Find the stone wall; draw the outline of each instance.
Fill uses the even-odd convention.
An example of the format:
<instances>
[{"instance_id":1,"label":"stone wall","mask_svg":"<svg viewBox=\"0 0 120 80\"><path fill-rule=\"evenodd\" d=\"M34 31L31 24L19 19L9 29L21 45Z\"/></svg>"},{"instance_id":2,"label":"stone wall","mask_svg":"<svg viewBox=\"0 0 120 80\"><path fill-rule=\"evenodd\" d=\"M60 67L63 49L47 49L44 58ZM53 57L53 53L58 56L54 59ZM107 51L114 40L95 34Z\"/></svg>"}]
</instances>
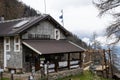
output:
<instances>
[{"instance_id":1,"label":"stone wall","mask_svg":"<svg viewBox=\"0 0 120 80\"><path fill-rule=\"evenodd\" d=\"M29 75L30 77L31 73L27 73L23 74L14 74L13 76L14 80L29 80ZM10 79L11 78L11 74L9 73L3 73L3 77L5 77ZM36 79L34 80L39 80L41 76L40 74L36 73L34 77Z\"/></svg>"},{"instance_id":2,"label":"stone wall","mask_svg":"<svg viewBox=\"0 0 120 80\"><path fill-rule=\"evenodd\" d=\"M83 70L81 68L77 68L77 69L66 70L53 73L49 73L48 76L48 80L55 80L59 78L63 78L64 77L78 74L82 73ZM28 77L32 74L30 73L26 73L22 74L14 74L13 77L14 75L14 80L17 80L15 79L20 80L28 80ZM40 72L35 73L35 77L34 75L35 80L40 80L41 76ZM11 74L9 73L3 73L3 77L10 78L11 76Z\"/></svg>"},{"instance_id":3,"label":"stone wall","mask_svg":"<svg viewBox=\"0 0 120 80\"><path fill-rule=\"evenodd\" d=\"M62 78L68 76L79 74L83 72L84 71L80 68L76 69L74 69L62 71L55 73L50 73L48 76L48 80L56 80L58 78Z\"/></svg>"},{"instance_id":4,"label":"stone wall","mask_svg":"<svg viewBox=\"0 0 120 80\"><path fill-rule=\"evenodd\" d=\"M22 63L23 65L22 60L22 42L20 45L20 51L16 52L14 50L14 37L10 37L10 51L8 52L6 52L6 56L10 56L9 57L7 60L7 68L18 69L22 69L23 67Z\"/></svg>"}]
</instances>

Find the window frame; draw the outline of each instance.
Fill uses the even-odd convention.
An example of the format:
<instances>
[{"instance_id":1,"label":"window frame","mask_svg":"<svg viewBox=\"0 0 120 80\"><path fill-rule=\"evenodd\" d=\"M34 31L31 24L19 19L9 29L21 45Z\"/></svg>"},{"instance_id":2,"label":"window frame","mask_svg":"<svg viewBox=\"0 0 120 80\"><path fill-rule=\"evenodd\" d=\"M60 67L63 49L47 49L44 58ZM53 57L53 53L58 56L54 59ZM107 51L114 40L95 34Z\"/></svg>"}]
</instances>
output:
<instances>
[{"instance_id":1,"label":"window frame","mask_svg":"<svg viewBox=\"0 0 120 80\"><path fill-rule=\"evenodd\" d=\"M55 29L54 32L54 36L56 40L60 40L60 30L59 29Z\"/></svg>"},{"instance_id":2,"label":"window frame","mask_svg":"<svg viewBox=\"0 0 120 80\"><path fill-rule=\"evenodd\" d=\"M5 51L8 52L11 50L10 47L10 37L5 37L4 40ZM7 50L7 48L8 48L8 49Z\"/></svg>"},{"instance_id":3,"label":"window frame","mask_svg":"<svg viewBox=\"0 0 120 80\"><path fill-rule=\"evenodd\" d=\"M15 36L14 39L14 52L20 52L20 37L19 36ZM18 50L17 48L18 45Z\"/></svg>"}]
</instances>

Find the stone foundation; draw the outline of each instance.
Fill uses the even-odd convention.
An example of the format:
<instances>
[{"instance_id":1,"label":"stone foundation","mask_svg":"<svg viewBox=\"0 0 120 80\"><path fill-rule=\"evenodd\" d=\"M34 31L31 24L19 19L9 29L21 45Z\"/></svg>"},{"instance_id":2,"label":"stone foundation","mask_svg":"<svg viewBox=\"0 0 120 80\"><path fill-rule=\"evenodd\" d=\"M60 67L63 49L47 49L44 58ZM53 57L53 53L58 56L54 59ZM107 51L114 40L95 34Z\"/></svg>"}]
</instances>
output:
<instances>
[{"instance_id":1,"label":"stone foundation","mask_svg":"<svg viewBox=\"0 0 120 80\"><path fill-rule=\"evenodd\" d=\"M48 80L55 80L59 78L62 78L68 76L79 74L83 72L83 69L79 68L78 69L74 69L61 71L53 73L49 73L48 76ZM30 73L26 73L22 74L14 74L13 77L14 75L14 80L17 80L15 79L20 80L28 80L28 77L32 74ZM34 75L35 80L39 80L41 77L41 76L40 72L35 73L35 77ZM9 73L3 73L3 77L10 78L11 76L11 74ZM18 70L18 72L19 72L19 71Z\"/></svg>"},{"instance_id":2,"label":"stone foundation","mask_svg":"<svg viewBox=\"0 0 120 80\"><path fill-rule=\"evenodd\" d=\"M19 68L20 69L10 68L6 68L5 67L4 72L11 73L11 70L14 70L16 74L20 74L23 73L23 70Z\"/></svg>"},{"instance_id":3,"label":"stone foundation","mask_svg":"<svg viewBox=\"0 0 120 80\"><path fill-rule=\"evenodd\" d=\"M31 74L32 73L26 73L24 74L15 74L13 75L14 79L15 80L30 80L28 79ZM3 73L3 77L9 78L10 79L11 78L11 74L9 73ZM40 74L35 74L34 78L36 79L34 80L39 80L41 76Z\"/></svg>"},{"instance_id":4,"label":"stone foundation","mask_svg":"<svg viewBox=\"0 0 120 80\"><path fill-rule=\"evenodd\" d=\"M83 69L79 68L78 69L74 69L62 71L55 73L50 73L48 76L48 80L56 80L58 78L62 78L68 76L79 74L83 72Z\"/></svg>"}]
</instances>

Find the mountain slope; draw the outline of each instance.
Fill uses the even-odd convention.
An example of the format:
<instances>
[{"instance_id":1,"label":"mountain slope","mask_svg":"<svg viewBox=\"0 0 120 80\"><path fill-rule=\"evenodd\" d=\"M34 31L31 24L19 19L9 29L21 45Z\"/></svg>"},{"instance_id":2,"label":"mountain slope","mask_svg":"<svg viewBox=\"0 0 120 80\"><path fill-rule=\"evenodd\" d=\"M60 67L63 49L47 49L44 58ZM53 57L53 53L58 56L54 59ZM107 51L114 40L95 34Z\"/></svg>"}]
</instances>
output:
<instances>
[{"instance_id":1,"label":"mountain slope","mask_svg":"<svg viewBox=\"0 0 120 80\"><path fill-rule=\"evenodd\" d=\"M23 3L18 1L19 0L0 0L0 16L5 16L3 17L7 20L10 19L8 20L13 19L24 17L28 17L31 16L40 15L36 13L38 12L36 11L32 8L28 6Z\"/></svg>"}]
</instances>

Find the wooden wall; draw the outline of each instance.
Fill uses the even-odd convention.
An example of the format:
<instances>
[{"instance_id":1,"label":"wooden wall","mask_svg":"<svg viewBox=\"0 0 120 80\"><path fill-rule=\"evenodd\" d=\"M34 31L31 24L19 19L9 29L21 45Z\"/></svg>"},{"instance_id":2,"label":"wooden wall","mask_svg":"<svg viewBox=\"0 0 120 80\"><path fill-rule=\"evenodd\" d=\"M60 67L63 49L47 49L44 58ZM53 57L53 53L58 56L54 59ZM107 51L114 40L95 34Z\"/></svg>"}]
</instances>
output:
<instances>
[{"instance_id":1,"label":"wooden wall","mask_svg":"<svg viewBox=\"0 0 120 80\"><path fill-rule=\"evenodd\" d=\"M50 39L55 39L55 29L57 29L54 25L47 21L43 21L38 24L40 25L37 25L29 29L22 37L24 39L29 39L28 35L31 34L35 34L46 35L50 35ZM60 31L60 39L66 39L65 35L63 34L61 30Z\"/></svg>"}]
</instances>

